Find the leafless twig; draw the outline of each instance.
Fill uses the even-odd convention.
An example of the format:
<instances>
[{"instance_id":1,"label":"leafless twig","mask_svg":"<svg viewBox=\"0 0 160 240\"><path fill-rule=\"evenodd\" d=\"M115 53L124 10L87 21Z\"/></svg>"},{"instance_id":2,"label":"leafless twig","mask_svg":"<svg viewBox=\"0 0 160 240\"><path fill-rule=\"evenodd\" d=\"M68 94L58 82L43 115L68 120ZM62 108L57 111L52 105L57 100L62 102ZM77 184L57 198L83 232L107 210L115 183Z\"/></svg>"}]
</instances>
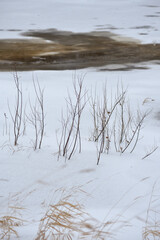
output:
<instances>
[{"instance_id":1,"label":"leafless twig","mask_svg":"<svg viewBox=\"0 0 160 240\"><path fill-rule=\"evenodd\" d=\"M33 103L32 105L30 100L30 109L31 110L30 115L27 116L27 118L29 122L34 128L35 136L34 144L34 148L36 151L37 147L39 149L41 149L43 139L44 135L45 125L45 120L44 103L44 89L42 90L38 81L37 79L36 83L34 79L33 78L33 83L34 89L36 96L36 100L34 106Z\"/></svg>"},{"instance_id":2,"label":"leafless twig","mask_svg":"<svg viewBox=\"0 0 160 240\"><path fill-rule=\"evenodd\" d=\"M64 113L62 113L61 122L61 135L59 143L58 159L60 155L64 156L66 158L71 159L71 158L75 151L77 146L79 145L79 152L81 152L81 141L80 126L81 116L83 111L86 104L86 92L83 88L83 84L84 76L80 75L82 76L77 76L77 80L75 75L74 77L73 82L74 95L75 101L75 103L69 94L67 99L66 100L67 115L64 118Z\"/></svg>"},{"instance_id":3,"label":"leafless twig","mask_svg":"<svg viewBox=\"0 0 160 240\"><path fill-rule=\"evenodd\" d=\"M17 146L18 144L18 140L21 134L21 128L23 112L23 98L22 87L20 86L19 77L17 72L16 72L12 75L14 76L14 80L16 88L16 100L15 109L13 113L12 113L8 103L8 106L10 114L13 124L14 140L14 146Z\"/></svg>"},{"instance_id":4,"label":"leafless twig","mask_svg":"<svg viewBox=\"0 0 160 240\"><path fill-rule=\"evenodd\" d=\"M152 150L145 155L142 159L142 160L148 157L155 152L158 148L158 146L157 146L152 149L154 150Z\"/></svg>"}]
</instances>

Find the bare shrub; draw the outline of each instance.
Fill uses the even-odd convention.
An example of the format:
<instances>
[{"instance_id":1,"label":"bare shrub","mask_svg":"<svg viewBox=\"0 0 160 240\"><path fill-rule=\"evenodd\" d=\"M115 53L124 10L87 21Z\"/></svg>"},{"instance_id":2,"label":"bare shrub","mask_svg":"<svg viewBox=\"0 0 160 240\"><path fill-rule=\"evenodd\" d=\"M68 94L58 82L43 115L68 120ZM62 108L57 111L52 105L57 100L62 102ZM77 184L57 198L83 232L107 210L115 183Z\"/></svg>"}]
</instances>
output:
<instances>
[{"instance_id":1,"label":"bare shrub","mask_svg":"<svg viewBox=\"0 0 160 240\"><path fill-rule=\"evenodd\" d=\"M112 144L117 152L123 153L127 150L129 150L131 154L135 149L139 139L140 133L141 128L144 121L149 112L141 113L140 109L134 114L130 109L129 102L126 98L126 89L125 91L121 85L121 90L118 84L117 87L117 92L113 99L112 95L110 99L107 98L107 89L106 84L103 88L103 93L101 98L96 93L93 97L92 92L91 94L90 102L92 111L91 110L93 121L93 130L91 139L96 142L97 150L97 166L100 160L101 154L105 152L109 153Z\"/></svg>"},{"instance_id":2,"label":"bare shrub","mask_svg":"<svg viewBox=\"0 0 160 240\"><path fill-rule=\"evenodd\" d=\"M29 115L27 115L27 119L34 129L34 134L35 138L34 143L34 150L39 149L41 149L43 139L44 135L45 127L45 120L44 103L44 89L41 89L40 85L37 79L36 83L34 79L33 80L33 84L36 97L36 100L34 104L33 105L30 100L30 108L31 111ZM24 120L25 122L25 119Z\"/></svg>"},{"instance_id":3,"label":"bare shrub","mask_svg":"<svg viewBox=\"0 0 160 240\"><path fill-rule=\"evenodd\" d=\"M16 71L13 75L14 77L14 81L16 89L16 99L15 108L12 114L9 105L8 106L11 117L13 124L14 141L14 146L16 146L18 145L18 141L21 134L22 117L23 115L23 99L22 86L20 85L18 73Z\"/></svg>"},{"instance_id":4,"label":"bare shrub","mask_svg":"<svg viewBox=\"0 0 160 240\"><path fill-rule=\"evenodd\" d=\"M115 111L117 106L118 106L123 99L125 94L125 92L123 92L117 96L115 96L115 99L113 103L112 104L112 100L111 98L110 108L106 107L109 105L107 105L108 101L107 100L106 85L103 92L103 104L101 108L100 106L100 111L101 115L100 113L101 122L103 122L103 123L100 129L99 130L98 136L95 139L95 141L98 141L99 137L102 135L109 123L111 118Z\"/></svg>"},{"instance_id":5,"label":"bare shrub","mask_svg":"<svg viewBox=\"0 0 160 240\"><path fill-rule=\"evenodd\" d=\"M81 116L83 111L86 104L86 90L83 90L83 84L84 76L80 75L82 76L74 76L73 83L74 95L73 99L70 94L68 94L68 98L66 100L66 112L65 116L62 110L61 123L61 136L58 145L59 145L58 156L58 160L60 156L62 156L69 160L72 156L76 150L77 146L79 149L79 154L81 151L81 139L80 128Z\"/></svg>"},{"instance_id":6,"label":"bare shrub","mask_svg":"<svg viewBox=\"0 0 160 240\"><path fill-rule=\"evenodd\" d=\"M114 125L114 143L116 151L123 153L127 150L131 153L134 151L138 142L142 125L149 112L145 112L143 113L139 110L137 110L137 112L132 113L130 109L129 105L127 105L125 101L120 103L120 109L117 108L117 112L118 112L115 118Z\"/></svg>"},{"instance_id":7,"label":"bare shrub","mask_svg":"<svg viewBox=\"0 0 160 240\"><path fill-rule=\"evenodd\" d=\"M109 153L113 132L113 128L111 125L112 121L111 118L113 118L115 114L117 106L118 106L123 99L125 95L125 91L124 91L120 94L116 95L114 100L112 99L109 101L107 98L107 87L105 84L103 87L102 97L98 97L100 96L96 94L94 96L91 94L90 102L92 111L91 110L92 114L94 126L92 136L93 141L97 142L97 165L99 164L100 158L102 153L105 152Z\"/></svg>"}]
</instances>

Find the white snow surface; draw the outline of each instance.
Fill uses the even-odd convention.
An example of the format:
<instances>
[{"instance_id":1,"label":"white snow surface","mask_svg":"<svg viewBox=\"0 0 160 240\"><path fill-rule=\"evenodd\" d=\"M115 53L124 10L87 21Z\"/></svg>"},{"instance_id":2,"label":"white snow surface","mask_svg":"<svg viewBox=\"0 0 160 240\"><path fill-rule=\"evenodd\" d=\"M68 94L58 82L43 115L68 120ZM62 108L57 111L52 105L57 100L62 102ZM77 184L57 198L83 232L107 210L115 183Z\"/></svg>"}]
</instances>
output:
<instances>
[{"instance_id":1,"label":"white snow surface","mask_svg":"<svg viewBox=\"0 0 160 240\"><path fill-rule=\"evenodd\" d=\"M46 71L24 72L18 73L23 91L24 103L29 99L32 104L35 100L32 78L37 78L41 87L44 88L44 107L46 115L46 125L44 139L41 150L33 151L33 140L34 136L32 127L27 123L26 136L21 136L17 147L13 147L13 125L9 110L14 111L16 91L12 72L0 72L0 79L0 200L0 217L11 215L12 210L10 206L22 208L16 211L15 215L25 220L24 225L16 228L20 239L27 240L35 239L38 230L39 222L50 204L56 203L60 198L56 190L62 188L69 192L72 187L81 187L88 195L81 193L77 193L76 200L83 204L86 210L93 216L101 221L122 220L129 225L114 229L115 239L120 240L142 240L142 234L146 219L147 211L155 182L154 195L159 196L160 142L160 100L159 96L160 88L160 69L158 64L148 63L149 69L145 70L102 72L93 68L76 71L77 76L85 72L84 85L89 94L95 87L101 97L104 83L107 83L108 98L116 91L118 83L123 83L123 88L127 90L127 94L132 109L140 108L142 111L151 110L151 112L145 121L140 135L140 139L135 150L131 155L128 151L123 154L116 153L112 148L109 154L102 154L100 164L96 166L97 156L96 145L89 140L92 127L92 119L88 102L82 117L81 127L82 147L82 153L75 153L71 160L67 161L62 157L57 162L57 155L58 147L56 137L57 132L60 128L61 111L65 106L65 99L69 92L72 96L73 90L72 81L73 71ZM160 36L160 26L159 22L160 2L155 0L136 1L116 0L109 1L101 0L97 1L85 0L74 1L70 0L49 0L45 1L29 0L0 0L0 29L1 27L0 38L20 38L19 31L7 31L11 29L25 31L29 29L41 29L56 28L60 30L69 30L77 32L85 32L95 30L97 25L110 26L117 29L108 30L127 37L133 37L145 42L159 42ZM160 200L152 203L151 209L159 211ZM155 147L159 148L148 157L142 160L145 155L152 151ZM136 29L136 27L150 26L150 28ZM146 17L146 15L155 15L158 17ZM142 32L149 35L138 35ZM4 114L8 116L6 120ZM5 121L7 122L7 131Z\"/></svg>"},{"instance_id":2,"label":"white snow surface","mask_svg":"<svg viewBox=\"0 0 160 240\"><path fill-rule=\"evenodd\" d=\"M0 210L1 216L9 214L10 210L9 205L17 205L26 209L21 211L23 218L29 222L23 227L19 227L18 232L21 239L34 239L38 228L38 223L50 203L56 202L54 198L55 191L60 188L70 189L77 186L83 185L82 189L88 193L91 197L81 194L78 195L77 200L84 204L86 209L95 217L103 221L103 219L109 221L116 218L117 214L122 214L122 219L126 221L130 226L116 232L116 239L141 239L150 197L154 183L159 180L159 170L160 166L159 155L160 151L158 149L146 159L142 160L146 153L152 150L154 146L159 146L160 142L159 128L160 124L159 119L155 118L159 112L159 106L160 102L159 95L160 84L159 79L159 65L150 65L151 69L142 71L136 70L129 72L116 72L110 73L102 72L98 72L93 69L84 70L86 74L84 84L88 91L96 87L101 92L104 82L107 82L107 90L114 92L119 81L123 80L123 87L127 89L132 109L137 106L143 110L152 109L151 113L146 120L141 135L141 139L138 144L136 149L132 154L128 153L121 155L113 150L108 154L102 154L99 166L96 165L97 157L96 145L89 140L92 123L89 105L85 109L81 125L82 143L82 154L76 153L70 161L65 162L64 157L57 161L57 154L58 146L56 140L56 132L60 127L61 110L65 105L65 100L68 90L72 95L72 78L73 72L69 71L38 71L33 74L38 78L41 87L45 87L44 102L46 117L46 127L44 140L42 149L34 152L32 140L34 137L32 128L27 125L26 136L20 137L20 142L18 147L13 147L13 134L12 123L8 109L8 104L13 110L15 99L15 88L12 73L1 73L0 105L1 115L0 121L1 131L1 138L0 173L1 205ZM32 84L33 72L21 72L19 75L23 88L24 98L30 97L32 103L34 101L33 82ZM4 112L8 118L7 123L10 127L10 134L5 134ZM144 105L143 102L147 98L155 101L147 101ZM156 194L158 194L158 187L156 186ZM77 71L78 75L83 71ZM143 221L136 218L140 217Z\"/></svg>"},{"instance_id":3,"label":"white snow surface","mask_svg":"<svg viewBox=\"0 0 160 240\"><path fill-rule=\"evenodd\" d=\"M0 38L14 38L21 37L20 33L27 30L55 28L59 30L64 30L76 32L87 32L97 30L104 31L108 31L128 37L137 38L145 43L151 42L155 43L159 43L160 19L160 2L156 0L140 0L142 1L134 0L130 1L126 0L83 0L45 0L47 1L39 0L0 0L0 27L1 31Z\"/></svg>"}]
</instances>

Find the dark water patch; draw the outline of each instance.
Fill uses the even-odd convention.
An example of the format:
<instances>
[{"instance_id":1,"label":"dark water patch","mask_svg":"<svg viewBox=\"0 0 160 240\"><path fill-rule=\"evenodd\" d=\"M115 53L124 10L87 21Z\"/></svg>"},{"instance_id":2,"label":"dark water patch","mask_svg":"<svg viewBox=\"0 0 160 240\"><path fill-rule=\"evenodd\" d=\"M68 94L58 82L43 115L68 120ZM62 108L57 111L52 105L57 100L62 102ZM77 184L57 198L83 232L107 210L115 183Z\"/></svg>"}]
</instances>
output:
<instances>
[{"instance_id":1,"label":"dark water patch","mask_svg":"<svg viewBox=\"0 0 160 240\"><path fill-rule=\"evenodd\" d=\"M21 32L23 30L19 29L8 29L5 31L14 32Z\"/></svg>"},{"instance_id":2,"label":"dark water patch","mask_svg":"<svg viewBox=\"0 0 160 240\"><path fill-rule=\"evenodd\" d=\"M108 24L103 24L105 25L95 25L96 30L121 30L125 28L118 28Z\"/></svg>"},{"instance_id":3,"label":"dark water patch","mask_svg":"<svg viewBox=\"0 0 160 240\"><path fill-rule=\"evenodd\" d=\"M152 18L159 18L160 16L158 15L145 15L145 17Z\"/></svg>"},{"instance_id":4,"label":"dark water patch","mask_svg":"<svg viewBox=\"0 0 160 240\"><path fill-rule=\"evenodd\" d=\"M95 31L108 31L108 27L104 27L106 26L102 27L99 27L95 28Z\"/></svg>"},{"instance_id":5,"label":"dark water patch","mask_svg":"<svg viewBox=\"0 0 160 240\"><path fill-rule=\"evenodd\" d=\"M141 6L152 8L158 8L160 6L154 5L143 5Z\"/></svg>"},{"instance_id":6,"label":"dark water patch","mask_svg":"<svg viewBox=\"0 0 160 240\"><path fill-rule=\"evenodd\" d=\"M102 24L104 25L99 24L94 26L97 27L103 27L107 25Z\"/></svg>"},{"instance_id":7,"label":"dark water patch","mask_svg":"<svg viewBox=\"0 0 160 240\"><path fill-rule=\"evenodd\" d=\"M143 26L138 26L132 27L129 29L153 29L155 28L149 25L145 25Z\"/></svg>"},{"instance_id":8,"label":"dark water patch","mask_svg":"<svg viewBox=\"0 0 160 240\"><path fill-rule=\"evenodd\" d=\"M139 35L148 35L148 33L139 33Z\"/></svg>"},{"instance_id":9,"label":"dark water patch","mask_svg":"<svg viewBox=\"0 0 160 240\"><path fill-rule=\"evenodd\" d=\"M23 30L20 29L0 29L0 31L4 31L13 32L19 32Z\"/></svg>"}]
</instances>

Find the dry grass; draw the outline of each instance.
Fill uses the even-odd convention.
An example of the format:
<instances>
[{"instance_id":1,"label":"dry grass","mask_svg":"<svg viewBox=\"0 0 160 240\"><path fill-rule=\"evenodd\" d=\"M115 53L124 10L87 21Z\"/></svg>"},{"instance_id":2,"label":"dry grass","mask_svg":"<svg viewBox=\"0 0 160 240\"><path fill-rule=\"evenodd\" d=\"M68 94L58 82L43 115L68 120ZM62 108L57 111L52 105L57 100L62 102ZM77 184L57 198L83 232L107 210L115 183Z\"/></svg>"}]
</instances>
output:
<instances>
[{"instance_id":1,"label":"dry grass","mask_svg":"<svg viewBox=\"0 0 160 240\"><path fill-rule=\"evenodd\" d=\"M37 236L35 240L62 240L83 239L87 239L102 240L107 239L112 236L111 232L107 231L113 222L102 223L97 220L87 213L83 205L77 202L73 197L74 193L72 195L70 194L61 197L61 199L54 204L51 204L48 209L43 218L41 219Z\"/></svg>"},{"instance_id":2,"label":"dry grass","mask_svg":"<svg viewBox=\"0 0 160 240\"><path fill-rule=\"evenodd\" d=\"M43 59L43 57L48 56L48 57L53 56L59 54L65 54L70 53L73 51L81 51L84 49L74 46L63 46L62 44L54 43L49 43L46 41L41 40L43 41L37 40L39 41L29 40L21 40L15 39L17 40L11 40L3 41L5 40L0 40L0 60L18 61L31 62L37 61L37 59Z\"/></svg>"},{"instance_id":3,"label":"dry grass","mask_svg":"<svg viewBox=\"0 0 160 240\"><path fill-rule=\"evenodd\" d=\"M156 211L152 209L149 209L149 212L150 216L152 215L152 217L150 217L149 221L147 219L147 221L143 230L143 240L159 240L160 238L160 212Z\"/></svg>"},{"instance_id":4,"label":"dry grass","mask_svg":"<svg viewBox=\"0 0 160 240\"><path fill-rule=\"evenodd\" d=\"M158 226L157 225L155 226L151 226L146 228L143 234L143 239L146 240L153 240L151 239L155 240L159 240L160 238L160 222Z\"/></svg>"},{"instance_id":5,"label":"dry grass","mask_svg":"<svg viewBox=\"0 0 160 240\"><path fill-rule=\"evenodd\" d=\"M16 228L22 225L23 224L23 220L19 218L11 216L4 216L0 218L0 239L3 240L9 240L13 238L11 237L15 237L17 238L19 237L17 232Z\"/></svg>"},{"instance_id":6,"label":"dry grass","mask_svg":"<svg viewBox=\"0 0 160 240\"><path fill-rule=\"evenodd\" d=\"M19 197L19 193L14 194L16 195L10 195L8 199L8 203L7 212L3 213L0 214L0 240L10 240L17 239L19 238L18 229L20 226L24 225L24 224L26 221L22 219L22 214L25 209L21 204ZM22 199L21 201L23 201Z\"/></svg>"},{"instance_id":7,"label":"dry grass","mask_svg":"<svg viewBox=\"0 0 160 240\"><path fill-rule=\"evenodd\" d=\"M26 36L42 38L44 40L34 39L16 39L8 40L10 39L0 40L0 61L0 69L11 69L10 62L5 62L10 60L13 64L16 63L17 70L48 69L78 69L82 68L104 66L108 64L115 64L136 63L153 60L160 60L160 44L139 44L134 42L116 41L108 35L103 32L93 33L75 33L51 30L46 31L30 31L24 34Z\"/></svg>"},{"instance_id":8,"label":"dry grass","mask_svg":"<svg viewBox=\"0 0 160 240\"><path fill-rule=\"evenodd\" d=\"M150 198L148 207L147 212L145 224L145 226L143 230L142 237L143 240L160 240L160 216L159 199L159 195L155 194L155 188L157 183L155 181L155 184L153 186L151 196Z\"/></svg>"}]
</instances>

